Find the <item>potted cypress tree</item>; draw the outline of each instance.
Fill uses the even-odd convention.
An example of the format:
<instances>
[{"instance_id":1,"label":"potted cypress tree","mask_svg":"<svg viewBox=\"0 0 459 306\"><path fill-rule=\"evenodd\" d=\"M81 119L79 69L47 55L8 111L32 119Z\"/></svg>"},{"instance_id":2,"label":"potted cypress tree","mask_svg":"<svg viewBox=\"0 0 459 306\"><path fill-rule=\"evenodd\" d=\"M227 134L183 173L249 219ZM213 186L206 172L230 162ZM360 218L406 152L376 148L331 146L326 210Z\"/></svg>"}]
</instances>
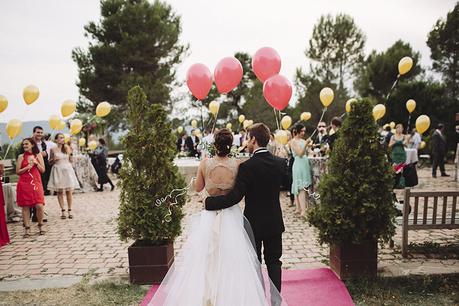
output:
<instances>
[{"instance_id":1,"label":"potted cypress tree","mask_svg":"<svg viewBox=\"0 0 459 306\"><path fill-rule=\"evenodd\" d=\"M121 189L120 206L118 221L118 232L121 240L134 239L134 243L128 248L130 279L132 283L143 284L160 283L173 262L173 240L181 232L182 207L186 200L186 194L185 183L173 161L175 154L175 141L170 123L167 118L167 114L161 105L149 103L145 94L140 87L136 86L128 92L128 114L129 131L123 141L125 149L123 157L123 164L120 174L120 185Z\"/></svg>"},{"instance_id":2,"label":"potted cypress tree","mask_svg":"<svg viewBox=\"0 0 459 306\"><path fill-rule=\"evenodd\" d=\"M319 184L320 204L312 208L308 214L309 223L317 228L320 243L328 243L330 247L330 265L340 278L369 277L377 276L377 246L378 240L388 241L396 233L394 224L396 211L392 202L392 190L394 183L393 172L386 158L385 153L379 141L378 128L372 116L372 104L367 100L361 100L352 104L352 110L346 117L340 130L329 160L328 171Z\"/></svg>"}]
</instances>

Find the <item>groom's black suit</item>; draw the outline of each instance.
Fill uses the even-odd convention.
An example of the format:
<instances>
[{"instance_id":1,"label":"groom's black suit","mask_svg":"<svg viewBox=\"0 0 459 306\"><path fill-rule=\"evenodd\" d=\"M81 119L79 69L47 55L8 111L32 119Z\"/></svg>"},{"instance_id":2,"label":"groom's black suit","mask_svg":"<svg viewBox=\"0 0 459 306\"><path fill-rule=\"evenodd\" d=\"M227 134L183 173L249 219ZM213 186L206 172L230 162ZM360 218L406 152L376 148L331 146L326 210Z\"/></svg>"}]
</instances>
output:
<instances>
[{"instance_id":1,"label":"groom's black suit","mask_svg":"<svg viewBox=\"0 0 459 306\"><path fill-rule=\"evenodd\" d=\"M240 164L234 187L228 194L220 196L208 197L205 202L205 206L206 210L218 210L230 207L240 202L245 195L245 207L244 214L250 223L254 233L258 258L261 263L261 249L262 243L264 250L264 259L268 269L268 273L275 286L281 292L281 267L282 263L280 260L282 253L282 233L285 230L282 215L279 198L280 187L287 172L285 160L274 156L264 148L260 148L254 152L253 156L248 160Z\"/></svg>"}]
</instances>

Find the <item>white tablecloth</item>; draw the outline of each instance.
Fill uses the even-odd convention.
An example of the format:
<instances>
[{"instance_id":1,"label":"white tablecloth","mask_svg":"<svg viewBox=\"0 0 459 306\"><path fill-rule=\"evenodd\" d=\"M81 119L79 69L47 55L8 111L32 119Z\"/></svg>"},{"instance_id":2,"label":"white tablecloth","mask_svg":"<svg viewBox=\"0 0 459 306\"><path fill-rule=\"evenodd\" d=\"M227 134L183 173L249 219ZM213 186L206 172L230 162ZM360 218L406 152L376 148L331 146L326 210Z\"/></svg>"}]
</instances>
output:
<instances>
[{"instance_id":1,"label":"white tablecloth","mask_svg":"<svg viewBox=\"0 0 459 306\"><path fill-rule=\"evenodd\" d=\"M95 169L92 164L89 156L83 155L77 155L73 157L72 164L79 182L81 191L84 192L93 191L97 186L98 176Z\"/></svg>"},{"instance_id":2,"label":"white tablecloth","mask_svg":"<svg viewBox=\"0 0 459 306\"><path fill-rule=\"evenodd\" d=\"M5 204L5 213L7 217L7 222L17 222L21 220L22 216L22 210L21 208L17 206L16 199L16 184L14 183L5 183L1 186L3 187L3 192Z\"/></svg>"},{"instance_id":3,"label":"white tablecloth","mask_svg":"<svg viewBox=\"0 0 459 306\"><path fill-rule=\"evenodd\" d=\"M406 156L407 156L406 163L406 164L417 163L418 161L418 153L417 149L411 148L405 148Z\"/></svg>"}]
</instances>

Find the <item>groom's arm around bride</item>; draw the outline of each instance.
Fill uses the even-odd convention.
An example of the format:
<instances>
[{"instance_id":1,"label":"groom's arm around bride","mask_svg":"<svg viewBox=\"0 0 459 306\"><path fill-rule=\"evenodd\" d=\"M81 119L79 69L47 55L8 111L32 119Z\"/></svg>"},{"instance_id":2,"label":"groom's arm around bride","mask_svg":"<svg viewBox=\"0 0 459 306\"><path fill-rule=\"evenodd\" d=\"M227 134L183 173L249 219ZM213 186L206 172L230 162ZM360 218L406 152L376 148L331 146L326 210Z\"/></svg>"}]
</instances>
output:
<instances>
[{"instance_id":1,"label":"groom's arm around bride","mask_svg":"<svg viewBox=\"0 0 459 306\"><path fill-rule=\"evenodd\" d=\"M240 164L234 187L228 194L214 197L208 197L205 201L205 210L218 210L228 208L239 203L245 195L245 205L244 214L250 223L254 233L257 255L261 263L261 245L264 249L264 259L268 269L269 276L280 292L281 280L281 263L280 258L282 254L282 232L285 231L279 197L280 187L287 172L287 166L284 160L274 156L266 149L270 136L269 128L260 122L252 126L249 131L249 141L247 147L252 156L250 159Z\"/></svg>"}]
</instances>

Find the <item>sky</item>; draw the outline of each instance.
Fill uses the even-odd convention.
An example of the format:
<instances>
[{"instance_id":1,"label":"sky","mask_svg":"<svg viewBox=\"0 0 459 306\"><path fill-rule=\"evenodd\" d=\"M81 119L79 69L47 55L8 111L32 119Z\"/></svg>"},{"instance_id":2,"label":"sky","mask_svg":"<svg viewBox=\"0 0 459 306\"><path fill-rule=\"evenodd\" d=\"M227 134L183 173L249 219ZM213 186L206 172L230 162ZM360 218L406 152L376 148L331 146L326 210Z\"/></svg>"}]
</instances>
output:
<instances>
[{"instance_id":1,"label":"sky","mask_svg":"<svg viewBox=\"0 0 459 306\"><path fill-rule=\"evenodd\" d=\"M427 35L438 18L444 18L454 7L456 0L387 0L383 1L357 0L323 0L319 1L303 0L168 0L178 14L182 17L182 42L190 44L189 55L178 68L178 78L183 82L188 67L197 62L205 63L212 71L221 58L232 55L237 51L243 51L253 55L260 47L269 46L277 50L282 59L281 73L293 82L296 68L309 66L304 53L315 24L321 15L343 13L349 14L366 35L366 55L372 50L383 51L399 39L409 42L422 56L421 65L431 66L429 49L426 44ZM98 21L99 15L99 0L0 0L0 94L8 98L9 106L0 116L0 122L6 122L15 117L23 121L48 119L51 114L60 114L60 104L67 99L77 100L79 95L76 84L78 76L77 65L71 60L71 50L76 47L87 47L88 39L84 37L84 26L90 21ZM35 84L40 90L40 98L29 107L22 101L22 89L29 84Z\"/></svg>"}]
</instances>

